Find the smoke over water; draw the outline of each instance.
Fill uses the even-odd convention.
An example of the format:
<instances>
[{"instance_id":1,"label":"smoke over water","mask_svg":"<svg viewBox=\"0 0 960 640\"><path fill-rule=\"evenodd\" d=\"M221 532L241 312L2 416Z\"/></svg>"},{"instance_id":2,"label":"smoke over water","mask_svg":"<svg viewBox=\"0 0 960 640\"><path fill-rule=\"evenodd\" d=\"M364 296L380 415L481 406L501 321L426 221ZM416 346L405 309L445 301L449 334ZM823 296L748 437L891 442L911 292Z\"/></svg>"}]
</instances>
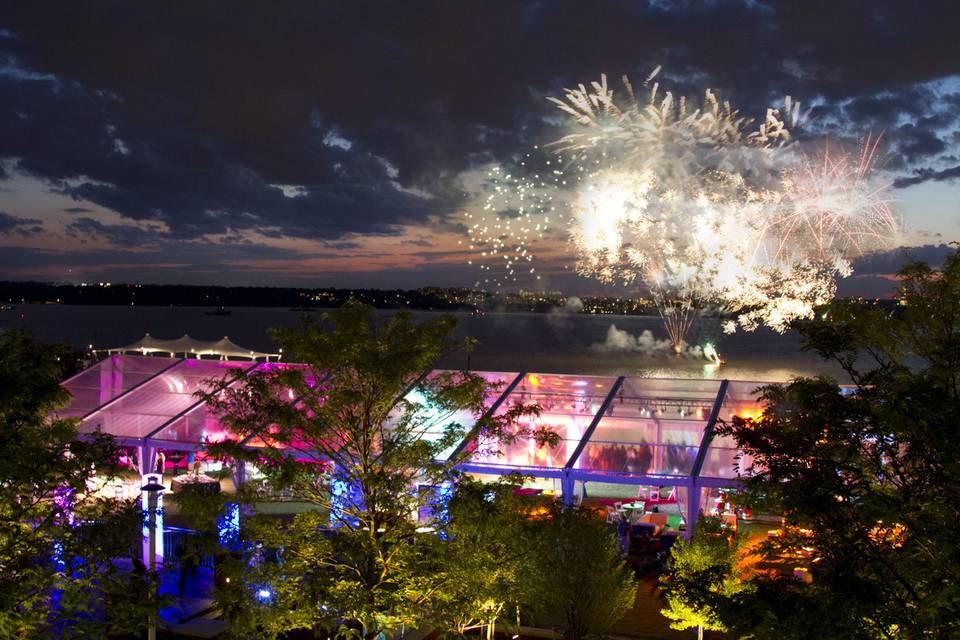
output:
<instances>
[{"instance_id":1,"label":"smoke over water","mask_svg":"<svg viewBox=\"0 0 960 640\"><path fill-rule=\"evenodd\" d=\"M573 321L572 316L579 313L583 310L584 305L580 298L573 296L566 299L565 303L561 306L556 306L546 315L546 319L551 328L558 334L571 331L573 327Z\"/></svg>"},{"instance_id":2,"label":"smoke over water","mask_svg":"<svg viewBox=\"0 0 960 640\"><path fill-rule=\"evenodd\" d=\"M636 353L650 357L668 355L674 353L671 339L657 339L650 330L644 330L637 335L633 335L627 331L618 329L615 324L610 324L604 342L591 344L589 348L591 352L599 354L624 353ZM682 355L696 359L711 359L704 353L704 349L699 346L684 345Z\"/></svg>"}]
</instances>

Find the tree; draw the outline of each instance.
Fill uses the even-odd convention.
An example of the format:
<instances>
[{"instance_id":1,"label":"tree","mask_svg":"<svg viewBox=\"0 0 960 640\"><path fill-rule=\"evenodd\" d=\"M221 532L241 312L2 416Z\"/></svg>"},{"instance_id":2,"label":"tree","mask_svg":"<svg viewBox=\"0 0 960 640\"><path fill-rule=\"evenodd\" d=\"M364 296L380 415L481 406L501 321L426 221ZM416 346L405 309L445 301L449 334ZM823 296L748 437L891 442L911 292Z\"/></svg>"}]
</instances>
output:
<instances>
[{"instance_id":1,"label":"tree","mask_svg":"<svg viewBox=\"0 0 960 640\"><path fill-rule=\"evenodd\" d=\"M496 624L500 621L518 623L521 608L536 598L536 585L540 523L532 519L552 498L540 496L525 497L514 490L522 485L523 477L508 476L492 483L485 483L465 477L460 478L448 506L448 521L443 529L448 541L442 546L444 585L434 605L430 623L449 634L460 636L477 629L485 630L487 638L492 638Z\"/></svg>"},{"instance_id":2,"label":"tree","mask_svg":"<svg viewBox=\"0 0 960 640\"><path fill-rule=\"evenodd\" d=\"M690 543L679 542L672 547L668 572L661 577L666 607L660 612L671 621L671 628L682 630L694 627L698 628L698 638L702 639L704 630L727 631L726 627L721 618L721 613L727 601L750 587L742 578L738 567L739 553L743 547L743 539L722 530L718 519L705 517L698 524L695 537Z\"/></svg>"},{"instance_id":3,"label":"tree","mask_svg":"<svg viewBox=\"0 0 960 640\"><path fill-rule=\"evenodd\" d=\"M144 627L153 602L149 597L151 576L122 573L113 560L126 555L140 528L140 509L135 505L97 497L98 482L110 479L117 470L117 448L109 437L100 435L79 439L76 419L59 419L55 412L66 404L70 395L59 385L67 352L66 348L42 345L21 332L0 333L0 584L0 638L101 637L109 633L127 633Z\"/></svg>"},{"instance_id":4,"label":"tree","mask_svg":"<svg viewBox=\"0 0 960 640\"><path fill-rule=\"evenodd\" d=\"M372 307L349 304L295 330L274 330L274 340L300 365L278 366L243 374L218 383L206 397L210 405L238 440L209 447L214 454L256 463L271 484L314 506L288 523L260 515L245 519L243 539L262 546L224 572L232 572L230 583L217 593L236 629L267 636L295 629L323 628L342 622L348 632L367 639L420 622L444 585L439 538L425 531L423 525L442 526L436 517L419 524L415 515L429 508L435 491L456 478L454 468L471 454L468 448L452 456L447 453L466 436L464 422L477 420L470 433L484 448L530 436L545 444L556 444L558 436L547 429L520 426L516 418L536 411L536 407L510 406L495 415L483 414L489 385L483 378L466 372L432 372L440 358L470 347L471 342L453 340L454 319L446 317L416 325L404 311L379 321ZM332 524L336 534L321 532Z\"/></svg>"},{"instance_id":5,"label":"tree","mask_svg":"<svg viewBox=\"0 0 960 640\"><path fill-rule=\"evenodd\" d=\"M766 409L759 419L735 418L717 431L734 437L744 454L743 474L749 499L765 511L785 514L785 535L768 540L761 549L770 561L804 562L812 580L809 584L777 575L755 578L753 595L732 607L727 615L733 631L765 637L807 638L812 620L823 637L874 638L960 637L960 547L957 543L960 497L960 444L956 416L960 414L960 252L948 256L939 272L919 262L901 269L903 304L893 312L853 303L835 303L816 320L799 326L808 348L841 365L852 386L844 391L830 378L804 378L760 390Z\"/></svg>"},{"instance_id":6,"label":"tree","mask_svg":"<svg viewBox=\"0 0 960 640\"><path fill-rule=\"evenodd\" d=\"M537 590L534 597L527 605L537 623L562 630L565 640L581 640L589 636L605 634L633 604L636 596L636 583L621 554L615 533L591 510L584 508L564 509L554 502L548 505L548 515L540 522L536 532L537 541L535 563Z\"/></svg>"}]
</instances>

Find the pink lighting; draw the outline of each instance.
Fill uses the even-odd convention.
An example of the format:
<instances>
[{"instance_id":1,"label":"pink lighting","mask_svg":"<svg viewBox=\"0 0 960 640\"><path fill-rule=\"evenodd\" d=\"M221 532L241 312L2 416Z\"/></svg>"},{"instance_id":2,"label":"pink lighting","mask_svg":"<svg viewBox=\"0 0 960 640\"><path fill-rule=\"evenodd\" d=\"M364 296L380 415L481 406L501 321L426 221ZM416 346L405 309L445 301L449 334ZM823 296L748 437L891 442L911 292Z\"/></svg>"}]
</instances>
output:
<instances>
[{"instance_id":1,"label":"pink lighting","mask_svg":"<svg viewBox=\"0 0 960 640\"><path fill-rule=\"evenodd\" d=\"M722 406L722 415L761 416L754 391L761 383L731 381L721 399L719 380L629 378L534 373L476 372L491 385L483 407L502 413L519 404L540 406L541 415L523 417L525 429L547 427L560 436L557 446L541 446L526 436L513 442L461 442L470 455L468 464L510 471L559 473L566 469L575 472L604 474L612 482L623 476L690 477L700 460L700 477L736 480L735 461L743 468L751 462L727 439L716 437L705 439L705 429L713 407ZM264 371L304 365L180 359L115 354L63 383L74 399L61 415L82 417L81 432L101 431L119 438L128 445L146 443L167 450L199 450L206 444L236 438L196 395L208 388L207 381L221 379L237 368ZM422 437L432 440L443 435L446 425L453 421L468 432L480 416L461 411L430 426ZM428 400L414 389L408 399L430 413ZM286 401L297 402L295 390L283 387L277 391ZM267 433L246 443L250 447L266 446L271 428ZM430 376L456 375L456 372L433 371ZM439 456L445 459L456 447L452 447ZM700 450L702 442L710 443L705 453Z\"/></svg>"}]
</instances>

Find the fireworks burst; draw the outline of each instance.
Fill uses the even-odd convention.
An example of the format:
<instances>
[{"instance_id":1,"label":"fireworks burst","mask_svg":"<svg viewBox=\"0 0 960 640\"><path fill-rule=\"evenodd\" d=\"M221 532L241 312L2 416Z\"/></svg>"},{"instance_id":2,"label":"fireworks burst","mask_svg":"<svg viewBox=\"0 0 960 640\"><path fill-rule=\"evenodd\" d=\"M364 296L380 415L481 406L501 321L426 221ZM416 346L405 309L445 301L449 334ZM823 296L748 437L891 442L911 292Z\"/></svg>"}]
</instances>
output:
<instances>
[{"instance_id":1,"label":"fireworks burst","mask_svg":"<svg viewBox=\"0 0 960 640\"><path fill-rule=\"evenodd\" d=\"M672 160L677 150L703 148L727 151L738 144L760 148L771 148L784 145L792 139L791 131L801 120L800 104L787 95L783 109L769 108L762 122L752 131L755 119L742 116L728 101L721 102L710 88L706 89L701 107L693 108L685 97L675 98L672 91L663 91L655 80L661 69L658 65L642 84L649 88L645 102L639 100L628 77L622 76L625 99L619 102L604 73L588 90L582 83L577 89L567 89L563 100L552 97L547 98L587 131L573 132L552 144L561 151L592 150L603 148L624 147L627 159L641 159L658 165L662 159Z\"/></svg>"},{"instance_id":2,"label":"fireworks burst","mask_svg":"<svg viewBox=\"0 0 960 640\"><path fill-rule=\"evenodd\" d=\"M574 120L578 129L550 146L575 156L584 175L574 207L571 237L577 254L577 272L609 282L616 281L644 286L652 295L676 350L682 351L684 337L702 308L739 284L744 260L749 256L757 212L775 199L780 159L792 137L791 129L801 120L800 105L787 96L783 109L770 108L758 126L708 88L699 107L682 98L676 98L654 81L659 68L644 81L647 91L641 102L628 79L624 78L624 98L618 99L604 77L587 87L567 90L564 101L553 97L551 101Z\"/></svg>"},{"instance_id":3,"label":"fireworks burst","mask_svg":"<svg viewBox=\"0 0 960 640\"><path fill-rule=\"evenodd\" d=\"M783 207L778 208L766 232L770 237L768 243L774 245L774 261L783 262L798 246L808 256L820 262L829 262L841 257L856 256L885 245L898 234L899 224L886 193L890 185L874 180L873 169L880 139L868 136L857 155L830 148L826 143L820 152L811 156L803 155L795 168L785 172L783 182Z\"/></svg>"},{"instance_id":4,"label":"fireworks burst","mask_svg":"<svg viewBox=\"0 0 960 640\"><path fill-rule=\"evenodd\" d=\"M641 102L627 78L623 79L625 97L618 99L603 76L588 89L582 85L551 101L574 120L577 130L552 143L554 148L575 155L582 176L573 208L571 232L579 273L608 282L636 283L650 290L676 351L682 350L683 339L701 309L713 303L737 317L726 329L754 329L762 323L783 332L794 319L812 316L814 307L830 300L836 292L835 277L850 275L850 257L891 245L900 226L885 195L887 187L871 176L880 140L868 137L857 156L826 147L811 156L798 149L793 132L803 118L800 104L787 95L782 108L769 108L758 126L708 88L697 108L654 83L659 67L646 79L647 93Z\"/></svg>"},{"instance_id":5,"label":"fireworks burst","mask_svg":"<svg viewBox=\"0 0 960 640\"><path fill-rule=\"evenodd\" d=\"M605 78L548 100L570 117L572 131L547 147L554 153L540 172L531 172L524 162L516 176L494 167L489 173L487 191L480 210L467 214L471 250L478 251L485 285L517 281L518 275L535 272L533 245L543 240L552 219L564 224L576 256L575 269L581 275L609 283L623 283L651 293L676 351L682 351L686 333L702 309L715 305L734 316L723 328L752 330L762 324L783 332L793 320L812 316L814 307L829 301L836 292L836 277L850 275L850 258L894 243L900 226L885 192L888 187L872 175L880 139L868 137L857 155L833 145L808 155L795 141L795 130L803 119L800 103L787 96L781 107L770 107L759 121L747 117L707 88L699 105L665 90L655 81L659 67L644 81L642 99L625 76L621 93L615 93Z\"/></svg>"}]
</instances>

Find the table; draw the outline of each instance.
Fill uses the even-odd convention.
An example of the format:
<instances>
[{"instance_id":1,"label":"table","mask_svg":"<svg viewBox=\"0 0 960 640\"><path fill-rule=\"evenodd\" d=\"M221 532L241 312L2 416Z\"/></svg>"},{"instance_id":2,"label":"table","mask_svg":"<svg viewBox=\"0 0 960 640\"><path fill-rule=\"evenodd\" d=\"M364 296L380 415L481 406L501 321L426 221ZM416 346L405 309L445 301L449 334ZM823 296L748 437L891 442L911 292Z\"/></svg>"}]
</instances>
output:
<instances>
[{"instance_id":1,"label":"table","mask_svg":"<svg viewBox=\"0 0 960 640\"><path fill-rule=\"evenodd\" d=\"M639 500L633 502L622 504L619 511L629 518L633 516L635 511L643 512L645 507L645 501Z\"/></svg>"}]
</instances>

